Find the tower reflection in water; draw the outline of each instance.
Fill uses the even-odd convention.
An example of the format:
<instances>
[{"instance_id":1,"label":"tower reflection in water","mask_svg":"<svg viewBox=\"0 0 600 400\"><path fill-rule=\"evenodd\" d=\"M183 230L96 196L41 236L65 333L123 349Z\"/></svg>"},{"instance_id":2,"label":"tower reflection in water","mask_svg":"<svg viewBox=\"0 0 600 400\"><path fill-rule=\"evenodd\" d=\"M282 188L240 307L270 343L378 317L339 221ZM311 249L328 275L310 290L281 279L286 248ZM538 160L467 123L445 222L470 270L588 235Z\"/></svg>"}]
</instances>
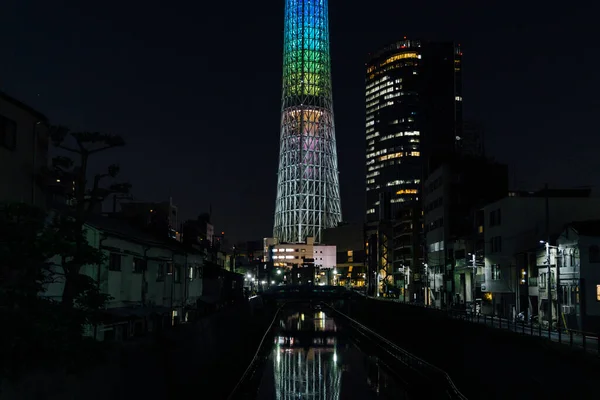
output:
<instances>
[{"instance_id":1,"label":"tower reflection in water","mask_svg":"<svg viewBox=\"0 0 600 400\"><path fill-rule=\"evenodd\" d=\"M273 357L276 398L281 400L294 399L339 399L340 394L342 369L338 366L336 349L337 345L336 328L334 321L322 312L313 312L309 313L295 313L280 321L279 334L276 338Z\"/></svg>"}]
</instances>

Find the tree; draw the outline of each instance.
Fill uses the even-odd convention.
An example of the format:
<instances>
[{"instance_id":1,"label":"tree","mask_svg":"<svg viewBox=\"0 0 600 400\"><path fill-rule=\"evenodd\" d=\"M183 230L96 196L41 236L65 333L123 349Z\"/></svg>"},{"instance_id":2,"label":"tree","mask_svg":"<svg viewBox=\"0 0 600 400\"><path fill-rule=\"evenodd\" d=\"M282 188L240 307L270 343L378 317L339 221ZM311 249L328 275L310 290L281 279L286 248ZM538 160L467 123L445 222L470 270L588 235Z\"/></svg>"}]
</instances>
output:
<instances>
[{"instance_id":1,"label":"tree","mask_svg":"<svg viewBox=\"0 0 600 400\"><path fill-rule=\"evenodd\" d=\"M95 209L109 195L119 193L127 193L131 186L127 183L114 183L107 186L100 185L107 178L115 178L119 172L119 164L109 165L105 173L94 174L92 184L88 185L88 169L91 157L108 150L123 146L125 142L121 136L91 132L72 132L67 128L60 126L50 128L50 136L54 146L66 154L54 157L52 161L52 166L46 173L52 183L50 187L54 193L64 196L70 206L54 217L53 228L60 244L59 252L65 281L62 303L66 308L72 308L76 301L80 307L83 303L100 304L102 297L92 280L80 273L83 266L102 263L102 252L89 245L84 227L86 222Z\"/></svg>"},{"instance_id":2,"label":"tree","mask_svg":"<svg viewBox=\"0 0 600 400\"><path fill-rule=\"evenodd\" d=\"M65 346L59 345L70 341L60 326L64 321L51 310L53 303L39 295L45 291L45 284L50 283L54 277L50 260L58 251L57 241L48 227L47 215L42 209L25 204L2 204L0 208L0 318L8 324L0 333L0 374L9 377L16 377L39 359L49 358L49 352L55 357Z\"/></svg>"}]
</instances>

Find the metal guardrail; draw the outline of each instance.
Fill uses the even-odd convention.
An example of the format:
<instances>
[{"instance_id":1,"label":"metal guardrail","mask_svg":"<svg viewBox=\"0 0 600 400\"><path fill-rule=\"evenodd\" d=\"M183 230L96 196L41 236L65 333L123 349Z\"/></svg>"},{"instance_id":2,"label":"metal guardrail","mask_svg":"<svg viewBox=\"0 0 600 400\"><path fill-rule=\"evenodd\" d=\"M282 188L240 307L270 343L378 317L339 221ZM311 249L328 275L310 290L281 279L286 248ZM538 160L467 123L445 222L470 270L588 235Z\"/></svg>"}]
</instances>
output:
<instances>
[{"instance_id":1,"label":"metal guardrail","mask_svg":"<svg viewBox=\"0 0 600 400\"><path fill-rule=\"evenodd\" d=\"M600 355L600 333L588 332L571 329L560 328L552 329L545 328L541 325L536 323L530 323L502 317L471 312L466 310L448 309L442 309L434 307L429 307L421 304L407 303L393 299L385 298L367 297L372 300L391 302L402 304L414 308L423 308L453 319L462 320L470 323L481 324L496 329L506 330L523 335L530 336L568 346L573 349L579 349L592 354Z\"/></svg>"},{"instance_id":2,"label":"metal guardrail","mask_svg":"<svg viewBox=\"0 0 600 400\"><path fill-rule=\"evenodd\" d=\"M356 329L377 342L385 344L385 346L379 346L384 350L419 375L432 382L439 383L444 389L447 398L454 399L468 400L458 389L447 372L410 353L349 316L329 305L325 305L349 323ZM390 350L394 350L393 354Z\"/></svg>"},{"instance_id":3,"label":"metal guardrail","mask_svg":"<svg viewBox=\"0 0 600 400\"><path fill-rule=\"evenodd\" d=\"M281 305L277 310L269 326L265 332L253 357L250 363L242 376L235 386L230 394L226 399L231 400L246 395L240 392L244 385L248 380L252 378L252 374L254 373L257 366L261 361L261 351L269 334L272 332L275 322L279 316L279 314L285 305Z\"/></svg>"}]
</instances>

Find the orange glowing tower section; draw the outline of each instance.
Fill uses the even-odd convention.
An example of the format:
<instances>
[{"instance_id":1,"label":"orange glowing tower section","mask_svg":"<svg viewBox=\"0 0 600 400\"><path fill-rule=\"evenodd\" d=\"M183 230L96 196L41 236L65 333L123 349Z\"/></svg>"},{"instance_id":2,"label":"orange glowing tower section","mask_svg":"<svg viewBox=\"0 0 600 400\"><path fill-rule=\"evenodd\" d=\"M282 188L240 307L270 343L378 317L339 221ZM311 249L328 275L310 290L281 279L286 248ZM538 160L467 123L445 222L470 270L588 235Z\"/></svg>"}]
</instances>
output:
<instances>
[{"instance_id":1,"label":"orange glowing tower section","mask_svg":"<svg viewBox=\"0 0 600 400\"><path fill-rule=\"evenodd\" d=\"M333 112L329 46L328 0L286 0L285 9L283 79L280 151L274 230L274 236L281 242L302 242L308 237L315 237L315 242L320 243L323 229L336 226L341 220L341 209Z\"/></svg>"}]
</instances>

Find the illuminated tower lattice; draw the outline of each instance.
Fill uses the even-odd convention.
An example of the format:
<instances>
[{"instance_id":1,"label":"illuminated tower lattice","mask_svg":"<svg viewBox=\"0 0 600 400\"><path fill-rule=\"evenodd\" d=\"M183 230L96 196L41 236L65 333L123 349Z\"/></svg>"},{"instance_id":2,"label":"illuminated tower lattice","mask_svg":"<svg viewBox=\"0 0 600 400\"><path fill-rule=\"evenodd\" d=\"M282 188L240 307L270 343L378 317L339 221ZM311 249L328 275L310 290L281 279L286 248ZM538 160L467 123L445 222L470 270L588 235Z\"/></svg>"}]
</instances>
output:
<instances>
[{"instance_id":1,"label":"illuminated tower lattice","mask_svg":"<svg viewBox=\"0 0 600 400\"><path fill-rule=\"evenodd\" d=\"M316 242L320 242L322 229L336 226L341 220L341 210L332 100L329 45L328 0L286 0L285 11L283 78L280 155L275 213L274 236L284 242L302 242L307 237L314 237Z\"/></svg>"}]
</instances>

